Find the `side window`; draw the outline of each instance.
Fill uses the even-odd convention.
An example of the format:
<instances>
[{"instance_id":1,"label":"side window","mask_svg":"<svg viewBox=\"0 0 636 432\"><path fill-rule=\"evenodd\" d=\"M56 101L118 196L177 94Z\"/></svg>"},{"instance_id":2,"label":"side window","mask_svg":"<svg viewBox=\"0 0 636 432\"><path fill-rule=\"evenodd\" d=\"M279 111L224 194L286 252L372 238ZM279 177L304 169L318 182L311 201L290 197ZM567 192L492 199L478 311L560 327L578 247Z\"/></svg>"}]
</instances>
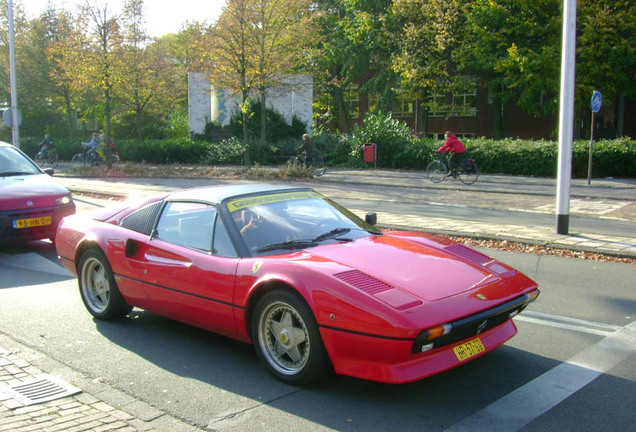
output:
<instances>
[{"instance_id":1,"label":"side window","mask_svg":"<svg viewBox=\"0 0 636 432\"><path fill-rule=\"evenodd\" d=\"M210 251L212 246L212 238L213 226L216 214L216 210L213 206L199 203L177 202L169 202L162 213L157 228L157 237L162 240L175 244L204 251Z\"/></svg>"},{"instance_id":2,"label":"side window","mask_svg":"<svg viewBox=\"0 0 636 432\"><path fill-rule=\"evenodd\" d=\"M216 255L227 257L236 257L236 253L225 227L218 217L216 207L207 204L184 202L169 202L162 213L157 226L157 238L167 242L193 249L210 252Z\"/></svg>"},{"instance_id":3,"label":"side window","mask_svg":"<svg viewBox=\"0 0 636 432\"><path fill-rule=\"evenodd\" d=\"M214 245L213 254L224 257L238 257L234 247L226 228L221 218L217 216L216 218L214 236Z\"/></svg>"}]
</instances>

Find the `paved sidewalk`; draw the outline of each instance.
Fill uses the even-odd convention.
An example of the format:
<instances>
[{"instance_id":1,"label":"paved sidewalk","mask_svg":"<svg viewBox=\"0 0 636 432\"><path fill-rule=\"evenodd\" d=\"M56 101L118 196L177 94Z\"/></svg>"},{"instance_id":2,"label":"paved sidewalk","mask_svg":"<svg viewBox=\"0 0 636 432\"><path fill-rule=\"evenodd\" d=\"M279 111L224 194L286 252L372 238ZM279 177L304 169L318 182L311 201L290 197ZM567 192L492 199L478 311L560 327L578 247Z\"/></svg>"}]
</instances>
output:
<instances>
[{"instance_id":1,"label":"paved sidewalk","mask_svg":"<svg viewBox=\"0 0 636 432\"><path fill-rule=\"evenodd\" d=\"M0 346L0 432L108 432L112 431L123 432L193 432L201 431L133 398L110 388L98 380L90 381L69 368L58 364L48 366L65 377L73 377L74 382L69 384L94 391L94 395L86 391L69 396L45 402L26 405L15 396L7 391L8 387L30 382L37 378L46 378L39 369L23 358L30 350L24 346L18 351L9 351ZM5 340L1 343L19 346L17 342ZM104 399L111 399L113 403L106 403Z\"/></svg>"}]
</instances>

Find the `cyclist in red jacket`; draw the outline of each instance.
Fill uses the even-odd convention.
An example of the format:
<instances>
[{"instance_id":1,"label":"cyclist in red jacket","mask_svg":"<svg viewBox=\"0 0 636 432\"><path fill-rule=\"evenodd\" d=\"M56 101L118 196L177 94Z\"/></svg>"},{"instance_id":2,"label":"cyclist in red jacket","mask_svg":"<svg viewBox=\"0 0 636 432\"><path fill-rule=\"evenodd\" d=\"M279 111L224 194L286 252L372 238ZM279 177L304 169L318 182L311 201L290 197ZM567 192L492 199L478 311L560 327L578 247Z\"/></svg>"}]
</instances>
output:
<instances>
[{"instance_id":1,"label":"cyclist in red jacket","mask_svg":"<svg viewBox=\"0 0 636 432\"><path fill-rule=\"evenodd\" d=\"M447 131L445 134L445 141L443 145L434 152L437 153L450 153L450 156L448 157L449 165L449 169L453 170L455 165L454 160L456 154L462 154L466 152L466 148L462 142L451 132Z\"/></svg>"}]
</instances>

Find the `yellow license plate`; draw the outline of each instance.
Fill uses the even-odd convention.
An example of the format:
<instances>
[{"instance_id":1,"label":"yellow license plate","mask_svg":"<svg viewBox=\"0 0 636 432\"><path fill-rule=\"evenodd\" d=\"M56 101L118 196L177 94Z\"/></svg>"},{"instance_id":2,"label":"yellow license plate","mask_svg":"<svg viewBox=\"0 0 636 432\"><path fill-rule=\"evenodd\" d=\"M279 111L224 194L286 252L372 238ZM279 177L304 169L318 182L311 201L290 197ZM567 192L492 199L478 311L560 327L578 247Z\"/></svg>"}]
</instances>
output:
<instances>
[{"instance_id":1,"label":"yellow license plate","mask_svg":"<svg viewBox=\"0 0 636 432\"><path fill-rule=\"evenodd\" d=\"M46 216L44 217L33 218L25 219L19 219L14 221L14 228L21 229L25 228L29 228L41 226L51 225L52 221L52 216Z\"/></svg>"},{"instance_id":2,"label":"yellow license plate","mask_svg":"<svg viewBox=\"0 0 636 432\"><path fill-rule=\"evenodd\" d=\"M482 352L485 351L485 347L479 338L477 338L452 348L458 360L461 361L465 360Z\"/></svg>"}]
</instances>

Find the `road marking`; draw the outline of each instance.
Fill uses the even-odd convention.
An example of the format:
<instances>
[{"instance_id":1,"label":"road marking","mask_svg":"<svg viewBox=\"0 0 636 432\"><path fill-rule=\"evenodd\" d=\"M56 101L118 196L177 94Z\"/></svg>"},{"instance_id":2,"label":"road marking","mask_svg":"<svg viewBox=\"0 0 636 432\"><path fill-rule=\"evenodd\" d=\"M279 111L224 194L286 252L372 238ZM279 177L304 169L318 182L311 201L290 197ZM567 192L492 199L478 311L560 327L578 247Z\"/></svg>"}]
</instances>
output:
<instances>
[{"instance_id":1,"label":"road marking","mask_svg":"<svg viewBox=\"0 0 636 432\"><path fill-rule=\"evenodd\" d=\"M10 267L19 268L63 276L72 276L64 267L49 260L34 252L27 252L14 255L4 253L0 253L0 264Z\"/></svg>"},{"instance_id":2,"label":"road marking","mask_svg":"<svg viewBox=\"0 0 636 432\"><path fill-rule=\"evenodd\" d=\"M437 206L453 207L462 208L466 208L469 206L467 205L456 204L446 203L433 202L429 202L426 204Z\"/></svg>"},{"instance_id":3,"label":"road marking","mask_svg":"<svg viewBox=\"0 0 636 432\"><path fill-rule=\"evenodd\" d=\"M563 401L621 362L636 353L636 321L587 348L567 361L541 375L528 383L449 428L446 432L471 432L478 431L507 432L519 430Z\"/></svg>"},{"instance_id":4,"label":"road marking","mask_svg":"<svg viewBox=\"0 0 636 432\"><path fill-rule=\"evenodd\" d=\"M522 315L518 315L515 320L523 321L543 325L596 335L607 336L622 329L622 327L608 324L548 314L525 310Z\"/></svg>"}]
</instances>

